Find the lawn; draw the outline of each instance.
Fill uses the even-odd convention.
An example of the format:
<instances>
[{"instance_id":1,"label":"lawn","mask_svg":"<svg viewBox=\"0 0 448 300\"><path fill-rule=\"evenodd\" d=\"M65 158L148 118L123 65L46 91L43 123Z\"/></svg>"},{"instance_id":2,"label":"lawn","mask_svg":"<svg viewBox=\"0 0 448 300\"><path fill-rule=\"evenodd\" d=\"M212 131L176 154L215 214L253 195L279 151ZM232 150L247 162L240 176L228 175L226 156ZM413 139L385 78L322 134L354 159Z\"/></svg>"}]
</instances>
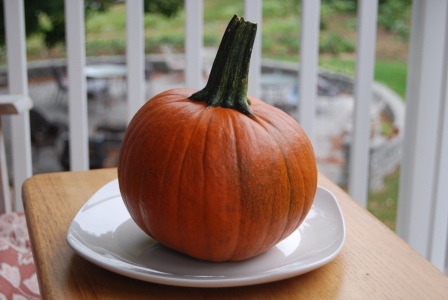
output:
<instances>
[{"instance_id":1,"label":"lawn","mask_svg":"<svg viewBox=\"0 0 448 300\"><path fill-rule=\"evenodd\" d=\"M374 78L375 80L384 84L393 90L404 99L406 90L407 68L407 62L401 61L381 60L377 59L375 63ZM354 76L355 70L355 60L351 59L349 60L336 57L324 57L319 60L320 67L330 71L344 74L351 77Z\"/></svg>"},{"instance_id":2,"label":"lawn","mask_svg":"<svg viewBox=\"0 0 448 300\"><path fill-rule=\"evenodd\" d=\"M322 68L350 76L354 76L355 64L356 27L356 13L351 13L334 11L323 4L321 18L320 58L318 63ZM299 58L300 14L294 0L285 1L263 0L262 53L264 58L284 60L297 62ZM126 32L125 7L123 3L115 4L107 13L94 13L88 17L85 25L86 31L86 56L113 55L123 55L126 50ZM384 30L378 29L376 58L374 80L384 83L404 98L406 89L407 57L407 42ZM158 15L144 15L145 35L145 53L159 53L161 43L170 43L176 51L183 51L185 35L185 15L182 10L174 17L168 19ZM234 14L243 15L243 0L214 0L204 2L204 46L218 46L223 32L229 20ZM383 191L369 194L369 210L391 228L394 229L399 177L398 169L387 181ZM45 59L65 56L65 48L60 45L53 49L45 49L40 36L32 36L27 39L27 54L29 60ZM4 49L0 50L0 65L5 63Z\"/></svg>"}]
</instances>

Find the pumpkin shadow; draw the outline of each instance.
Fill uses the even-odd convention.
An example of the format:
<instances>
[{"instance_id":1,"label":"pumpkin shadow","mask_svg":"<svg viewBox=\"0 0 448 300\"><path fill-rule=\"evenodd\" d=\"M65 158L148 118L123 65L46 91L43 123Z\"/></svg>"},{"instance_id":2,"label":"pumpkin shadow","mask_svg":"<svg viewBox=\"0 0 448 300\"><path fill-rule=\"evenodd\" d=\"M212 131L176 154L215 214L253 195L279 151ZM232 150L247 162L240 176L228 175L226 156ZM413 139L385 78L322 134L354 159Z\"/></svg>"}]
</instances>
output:
<instances>
[{"instance_id":1,"label":"pumpkin shadow","mask_svg":"<svg viewBox=\"0 0 448 300\"><path fill-rule=\"evenodd\" d=\"M197 259L164 246L160 242L150 246L142 252L138 259L141 265L156 271L172 276L194 280L195 279L203 281L226 279L236 280L242 278L253 276L271 271L283 263L286 258L285 254L280 249L275 247L255 257L241 261L235 262L213 262Z\"/></svg>"},{"instance_id":2,"label":"pumpkin shadow","mask_svg":"<svg viewBox=\"0 0 448 300\"><path fill-rule=\"evenodd\" d=\"M116 243L115 250L119 249L120 257L125 259L128 258L134 265L138 265L141 272L154 275L158 277L169 279L175 278L176 279L197 280L207 285L207 281L232 280L230 281L241 280L258 281L254 278L261 278L275 276L279 269L289 267L291 256L301 245L301 231L297 230L286 239L276 245L267 251L255 257L241 261L235 262L213 262L197 259L164 246L160 243L145 234L135 223L131 218L116 228L113 239Z\"/></svg>"}]
</instances>

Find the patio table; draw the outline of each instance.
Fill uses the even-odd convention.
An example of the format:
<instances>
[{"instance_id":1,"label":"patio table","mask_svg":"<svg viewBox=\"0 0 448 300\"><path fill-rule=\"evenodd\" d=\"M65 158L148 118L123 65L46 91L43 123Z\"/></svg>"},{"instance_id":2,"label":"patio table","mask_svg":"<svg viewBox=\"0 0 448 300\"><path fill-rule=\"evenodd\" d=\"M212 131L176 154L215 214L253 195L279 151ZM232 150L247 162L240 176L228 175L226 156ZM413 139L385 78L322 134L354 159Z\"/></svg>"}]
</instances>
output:
<instances>
[{"instance_id":1,"label":"patio table","mask_svg":"<svg viewBox=\"0 0 448 300\"><path fill-rule=\"evenodd\" d=\"M85 66L85 74L87 79L94 80L98 80L107 81L109 88L113 86L118 87L120 91L124 93L126 89L127 66L122 64L94 64ZM114 82L118 82L118 85L111 85L109 84Z\"/></svg>"},{"instance_id":2,"label":"patio table","mask_svg":"<svg viewBox=\"0 0 448 300\"><path fill-rule=\"evenodd\" d=\"M319 185L331 191L338 200L346 223L347 237L343 249L335 259L320 268L302 275L279 281L257 285L227 288L197 288L170 286L137 280L108 271L86 260L77 254L69 246L66 240L67 231L74 217L86 201L101 187L117 177L117 169L102 169L89 171L53 173L37 175L26 181L23 187L23 193L26 215L41 292L44 299L206 299L334 299L446 299L448 292L448 277L441 272L400 238L353 200L341 189L323 175L319 174Z\"/></svg>"},{"instance_id":3,"label":"patio table","mask_svg":"<svg viewBox=\"0 0 448 300\"><path fill-rule=\"evenodd\" d=\"M115 64L98 64L94 65L89 65L85 67L85 73L86 77L90 78L101 79L106 79L110 78L119 77L121 78L126 77L127 73L127 68L125 65Z\"/></svg>"}]
</instances>

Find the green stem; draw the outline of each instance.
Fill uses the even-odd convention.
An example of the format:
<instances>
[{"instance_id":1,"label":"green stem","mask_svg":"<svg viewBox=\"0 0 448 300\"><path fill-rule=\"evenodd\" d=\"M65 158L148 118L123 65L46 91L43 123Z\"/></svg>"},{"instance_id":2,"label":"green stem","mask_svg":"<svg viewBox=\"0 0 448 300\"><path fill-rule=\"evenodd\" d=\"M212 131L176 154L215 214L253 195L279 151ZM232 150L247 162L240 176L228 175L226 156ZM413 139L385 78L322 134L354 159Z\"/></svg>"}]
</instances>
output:
<instances>
[{"instance_id":1,"label":"green stem","mask_svg":"<svg viewBox=\"0 0 448 300\"><path fill-rule=\"evenodd\" d=\"M211 70L207 84L203 89L193 94L188 98L192 100L206 102L209 108L218 106L235 109L247 115L255 117L251 112L249 107L250 102L247 97L249 68L252 49L256 34L257 24L249 22L235 15L230 22L224 34Z\"/></svg>"}]
</instances>

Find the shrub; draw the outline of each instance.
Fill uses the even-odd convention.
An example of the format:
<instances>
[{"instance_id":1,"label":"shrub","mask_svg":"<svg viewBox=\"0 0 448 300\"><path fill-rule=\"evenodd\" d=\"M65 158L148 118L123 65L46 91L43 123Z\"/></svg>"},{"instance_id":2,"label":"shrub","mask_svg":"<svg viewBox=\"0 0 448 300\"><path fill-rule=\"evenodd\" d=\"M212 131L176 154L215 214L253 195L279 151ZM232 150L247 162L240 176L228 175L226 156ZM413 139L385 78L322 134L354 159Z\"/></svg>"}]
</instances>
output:
<instances>
[{"instance_id":1,"label":"shrub","mask_svg":"<svg viewBox=\"0 0 448 300\"><path fill-rule=\"evenodd\" d=\"M379 9L378 20L378 24L388 30L396 34L400 37L406 39L409 37L410 26L411 12L411 0L390 0L384 2L380 4Z\"/></svg>"},{"instance_id":2,"label":"shrub","mask_svg":"<svg viewBox=\"0 0 448 300\"><path fill-rule=\"evenodd\" d=\"M333 33L329 33L327 34L322 36L320 40L319 51L322 53L326 53L337 54L343 52L352 52L356 49L355 48L354 44L338 35L338 34Z\"/></svg>"}]
</instances>

